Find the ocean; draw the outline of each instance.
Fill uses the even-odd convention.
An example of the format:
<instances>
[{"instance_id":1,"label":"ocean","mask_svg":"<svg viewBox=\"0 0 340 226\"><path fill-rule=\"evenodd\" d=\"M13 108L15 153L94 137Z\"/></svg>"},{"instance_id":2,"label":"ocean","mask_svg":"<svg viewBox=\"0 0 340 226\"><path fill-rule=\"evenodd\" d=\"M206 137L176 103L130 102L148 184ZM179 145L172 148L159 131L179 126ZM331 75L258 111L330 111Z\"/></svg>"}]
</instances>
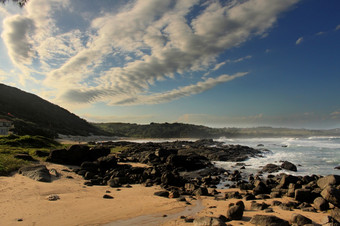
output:
<instances>
[{"instance_id":1,"label":"ocean","mask_svg":"<svg viewBox=\"0 0 340 226\"><path fill-rule=\"evenodd\" d=\"M245 173L255 173L259 171L261 167L269 163L281 165L280 161L287 161L291 162L297 166L297 172L287 171L280 171L279 173L284 172L293 175L321 175L340 174L340 170L334 169L336 166L340 166L340 137L311 137L307 138L239 138L235 139L221 138L216 140L229 144L238 144L248 146L253 148L270 150L270 152L259 158L251 158L245 161L244 161L246 169L241 169ZM216 166L224 168L228 170L237 169L234 162L217 162L214 162Z\"/></svg>"}]
</instances>

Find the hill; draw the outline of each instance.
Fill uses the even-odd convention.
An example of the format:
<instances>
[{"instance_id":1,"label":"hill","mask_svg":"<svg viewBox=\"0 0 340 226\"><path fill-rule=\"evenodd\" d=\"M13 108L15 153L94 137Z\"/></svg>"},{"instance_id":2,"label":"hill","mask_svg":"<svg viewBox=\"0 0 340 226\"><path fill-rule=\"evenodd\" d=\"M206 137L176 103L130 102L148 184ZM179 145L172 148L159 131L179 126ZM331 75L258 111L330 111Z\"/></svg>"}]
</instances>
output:
<instances>
[{"instance_id":1,"label":"hill","mask_svg":"<svg viewBox=\"0 0 340 226\"><path fill-rule=\"evenodd\" d=\"M92 123L97 127L110 133L116 136L140 138L213 138L226 137L230 138L241 137L253 138L260 137L300 137L323 136L340 136L340 129L326 130L313 130L301 129L279 128L266 127L244 128L213 128L197 125L178 123L151 123L147 125L142 125L127 123Z\"/></svg>"},{"instance_id":2,"label":"hill","mask_svg":"<svg viewBox=\"0 0 340 226\"><path fill-rule=\"evenodd\" d=\"M12 121L14 125L14 132L20 135L41 135L49 137L56 137L58 133L68 135L81 135L86 136L92 134L98 134L100 135L107 134L74 114L33 94L25 92L16 88L5 85L0 83L0 118L4 118Z\"/></svg>"}]
</instances>

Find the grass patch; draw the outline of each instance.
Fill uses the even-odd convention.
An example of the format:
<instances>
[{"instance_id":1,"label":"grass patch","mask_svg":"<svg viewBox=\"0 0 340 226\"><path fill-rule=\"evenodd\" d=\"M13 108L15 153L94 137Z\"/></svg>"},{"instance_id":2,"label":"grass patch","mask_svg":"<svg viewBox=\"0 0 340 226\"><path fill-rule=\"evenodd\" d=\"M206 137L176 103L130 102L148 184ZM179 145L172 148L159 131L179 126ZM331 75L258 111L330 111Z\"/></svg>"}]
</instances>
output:
<instances>
[{"instance_id":1,"label":"grass patch","mask_svg":"<svg viewBox=\"0 0 340 226\"><path fill-rule=\"evenodd\" d=\"M117 146L113 148L111 148L111 153L110 151L111 155L113 153L118 153L123 151L129 148L130 147L124 146Z\"/></svg>"},{"instance_id":2,"label":"grass patch","mask_svg":"<svg viewBox=\"0 0 340 226\"><path fill-rule=\"evenodd\" d=\"M51 139L39 136L24 136L10 135L8 136L0 136L0 176L4 176L8 175L12 172L17 170L21 167L27 165L32 164L32 162L14 158L15 155L18 154L26 153L30 155L35 159L39 161L45 161L47 157L40 157L36 155L36 151L39 150L44 152L49 153L51 148L57 148L62 146L59 143Z\"/></svg>"},{"instance_id":3,"label":"grass patch","mask_svg":"<svg viewBox=\"0 0 340 226\"><path fill-rule=\"evenodd\" d=\"M20 147L35 148L52 147L60 145L60 144L52 139L41 136L33 136L27 135L23 136L13 135L10 135L6 136L0 136L0 145L6 145L14 147Z\"/></svg>"}]
</instances>

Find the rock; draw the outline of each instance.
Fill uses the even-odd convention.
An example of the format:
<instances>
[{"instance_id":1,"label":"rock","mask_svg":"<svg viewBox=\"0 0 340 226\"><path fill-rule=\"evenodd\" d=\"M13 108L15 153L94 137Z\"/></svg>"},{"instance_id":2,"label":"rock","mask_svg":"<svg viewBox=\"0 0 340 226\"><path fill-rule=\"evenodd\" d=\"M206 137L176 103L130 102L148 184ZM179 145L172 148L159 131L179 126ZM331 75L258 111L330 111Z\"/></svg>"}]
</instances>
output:
<instances>
[{"instance_id":1,"label":"rock","mask_svg":"<svg viewBox=\"0 0 340 226\"><path fill-rule=\"evenodd\" d=\"M281 170L280 166L273 164L268 164L266 165L262 168L263 173L264 172L273 173L275 172L279 172L277 171Z\"/></svg>"},{"instance_id":2,"label":"rock","mask_svg":"<svg viewBox=\"0 0 340 226\"><path fill-rule=\"evenodd\" d=\"M209 194L207 188L203 187L201 187L199 188L194 191L195 196L208 196Z\"/></svg>"},{"instance_id":3,"label":"rock","mask_svg":"<svg viewBox=\"0 0 340 226\"><path fill-rule=\"evenodd\" d=\"M340 207L340 190L337 189L330 186L328 186L321 192L321 196L326 200L331 203L335 206L338 207Z\"/></svg>"},{"instance_id":4,"label":"rock","mask_svg":"<svg viewBox=\"0 0 340 226\"><path fill-rule=\"evenodd\" d=\"M260 226L288 226L290 225L289 222L275 216L271 215L256 215L251 218L250 223Z\"/></svg>"},{"instance_id":5,"label":"rock","mask_svg":"<svg viewBox=\"0 0 340 226\"><path fill-rule=\"evenodd\" d=\"M154 195L162 197L164 197L168 198L169 196L169 192L167 191L158 191L154 193Z\"/></svg>"},{"instance_id":6,"label":"rock","mask_svg":"<svg viewBox=\"0 0 340 226\"><path fill-rule=\"evenodd\" d=\"M325 199L321 197L318 197L313 201L314 207L315 208L321 211L325 211L329 209L329 204Z\"/></svg>"},{"instance_id":7,"label":"rock","mask_svg":"<svg viewBox=\"0 0 340 226\"><path fill-rule=\"evenodd\" d=\"M178 191L176 190L169 192L169 198L176 198L180 197L180 195Z\"/></svg>"},{"instance_id":8,"label":"rock","mask_svg":"<svg viewBox=\"0 0 340 226\"><path fill-rule=\"evenodd\" d=\"M110 195L105 194L104 196L103 194L103 198L106 199L112 199L114 198Z\"/></svg>"},{"instance_id":9,"label":"rock","mask_svg":"<svg viewBox=\"0 0 340 226\"><path fill-rule=\"evenodd\" d=\"M47 197L48 201L55 201L60 199L60 197L59 196L55 194L52 194Z\"/></svg>"},{"instance_id":10,"label":"rock","mask_svg":"<svg viewBox=\"0 0 340 226\"><path fill-rule=\"evenodd\" d=\"M45 157L49 156L49 152L42 151L40 150L36 150L35 152L35 156L36 155L39 157Z\"/></svg>"},{"instance_id":11,"label":"rock","mask_svg":"<svg viewBox=\"0 0 340 226\"><path fill-rule=\"evenodd\" d=\"M279 185L278 184L277 188L289 188L287 187L291 184L295 184L294 185L297 183L298 179L298 177L290 175L288 175L284 174L281 179Z\"/></svg>"},{"instance_id":12,"label":"rock","mask_svg":"<svg viewBox=\"0 0 340 226\"><path fill-rule=\"evenodd\" d=\"M184 190L190 193L195 192L193 191L197 188L196 187L193 183L186 183L184 187L186 189Z\"/></svg>"},{"instance_id":13,"label":"rock","mask_svg":"<svg viewBox=\"0 0 340 226\"><path fill-rule=\"evenodd\" d=\"M219 218L211 217L199 217L201 218L197 218L193 221L193 225L196 226L225 226L225 223L221 220Z\"/></svg>"},{"instance_id":14,"label":"rock","mask_svg":"<svg viewBox=\"0 0 340 226\"><path fill-rule=\"evenodd\" d=\"M49 155L46 161L47 161L60 164L81 165L84 161L94 161L98 159L99 157L106 156L110 153L110 149L106 148L91 148L91 150L88 146L84 145L73 145L66 149L62 149L52 150Z\"/></svg>"},{"instance_id":15,"label":"rock","mask_svg":"<svg viewBox=\"0 0 340 226\"><path fill-rule=\"evenodd\" d=\"M117 159L116 157L112 155L107 155L109 156L103 156L98 158L96 162L97 162L98 166L99 169L103 172L104 172L111 169L115 168L117 165Z\"/></svg>"},{"instance_id":16,"label":"rock","mask_svg":"<svg viewBox=\"0 0 340 226\"><path fill-rule=\"evenodd\" d=\"M21 159L27 161L38 161L33 158L33 157L26 153L21 153L23 154L16 154L15 153L14 158L19 159Z\"/></svg>"},{"instance_id":17,"label":"rock","mask_svg":"<svg viewBox=\"0 0 340 226\"><path fill-rule=\"evenodd\" d=\"M340 222L340 209L338 208L334 208L331 212L331 217L333 217L336 221Z\"/></svg>"},{"instance_id":18,"label":"rock","mask_svg":"<svg viewBox=\"0 0 340 226\"><path fill-rule=\"evenodd\" d=\"M293 163L286 161L285 161L281 164L281 168L287 170L291 171L295 171L296 173L297 169L296 165L293 164Z\"/></svg>"},{"instance_id":19,"label":"rock","mask_svg":"<svg viewBox=\"0 0 340 226\"><path fill-rule=\"evenodd\" d=\"M255 186L253 190L253 194L256 195L261 194L265 194L269 193L270 190L268 188L263 182L258 180L259 181L255 181L254 186Z\"/></svg>"},{"instance_id":20,"label":"rock","mask_svg":"<svg viewBox=\"0 0 340 226\"><path fill-rule=\"evenodd\" d=\"M302 202L306 202L310 203L314 200L312 195L311 190L307 189L296 189L295 191L295 195L294 199L297 201Z\"/></svg>"},{"instance_id":21,"label":"rock","mask_svg":"<svg viewBox=\"0 0 340 226\"><path fill-rule=\"evenodd\" d=\"M230 207L229 208L227 211L227 218L231 220L241 220L243 216L244 208L244 203L241 201L239 202L235 205Z\"/></svg>"},{"instance_id":22,"label":"rock","mask_svg":"<svg viewBox=\"0 0 340 226\"><path fill-rule=\"evenodd\" d=\"M48 169L47 169L45 165L36 165L34 166L27 166L23 167L18 170L18 173L28 177L34 180L42 182L51 182L51 176Z\"/></svg>"},{"instance_id":23,"label":"rock","mask_svg":"<svg viewBox=\"0 0 340 226\"><path fill-rule=\"evenodd\" d=\"M322 224L320 225L329 226L340 226L340 223L332 217L330 216L326 216L322 218L320 222Z\"/></svg>"},{"instance_id":24,"label":"rock","mask_svg":"<svg viewBox=\"0 0 340 226\"><path fill-rule=\"evenodd\" d=\"M308 224L312 224L312 220L300 214L292 214L291 218L291 222L294 223L298 226L300 226Z\"/></svg>"},{"instance_id":25,"label":"rock","mask_svg":"<svg viewBox=\"0 0 340 226\"><path fill-rule=\"evenodd\" d=\"M331 175L324 177L317 180L317 184L321 189L325 189L327 186L332 185L339 185L340 183L340 176L338 175Z\"/></svg>"},{"instance_id":26,"label":"rock","mask_svg":"<svg viewBox=\"0 0 340 226\"><path fill-rule=\"evenodd\" d=\"M263 210L269 207L270 206L265 203L263 201L262 203L252 202L251 205L251 210Z\"/></svg>"}]
</instances>

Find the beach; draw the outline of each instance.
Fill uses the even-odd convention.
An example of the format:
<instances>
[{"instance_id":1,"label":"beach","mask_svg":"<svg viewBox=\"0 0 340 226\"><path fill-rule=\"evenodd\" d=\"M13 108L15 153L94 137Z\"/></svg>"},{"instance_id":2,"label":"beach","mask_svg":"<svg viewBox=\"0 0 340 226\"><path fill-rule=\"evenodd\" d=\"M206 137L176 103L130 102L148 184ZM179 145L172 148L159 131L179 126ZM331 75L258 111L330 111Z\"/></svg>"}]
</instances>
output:
<instances>
[{"instance_id":1,"label":"beach","mask_svg":"<svg viewBox=\"0 0 340 226\"><path fill-rule=\"evenodd\" d=\"M132 188L111 188L108 186L84 186L84 179L76 173L60 171L69 168L62 165L54 164L47 164L48 169L54 169L61 174L60 178L54 180L50 183L38 182L17 173L9 177L0 177L0 225L7 225L100 225L118 220L131 218L143 215L158 213L162 215L166 213L178 212L185 207L184 203L179 202L174 199L168 199L152 195L161 188L157 187L145 187L141 185L133 185ZM61 199L53 201L48 201L49 195L58 195ZM113 199L103 199L105 194L113 197ZM73 179L66 178L71 175Z\"/></svg>"},{"instance_id":2,"label":"beach","mask_svg":"<svg viewBox=\"0 0 340 226\"><path fill-rule=\"evenodd\" d=\"M186 197L190 204L185 211L186 204L175 199L154 196L154 192L162 190L159 186L146 187L142 185L134 185L130 188L124 187L118 188L112 188L108 186L84 186L84 179L80 176L72 172L66 172L70 169L66 166L47 163L48 170L54 169L60 174L59 178L54 177L51 183L38 182L16 173L8 177L0 177L0 211L1 225L98 225L128 225L129 220L136 218L134 221L137 225L151 225L146 222L152 222L152 225L192 225L192 223L187 223L177 215L174 220L171 216L179 213L188 214L184 217L191 218L196 218L206 216L218 217L221 215L225 215L230 203L234 203L240 199L216 200L212 197L205 196L192 198ZM304 212L300 210L288 211L283 210L278 207L273 207L273 213L266 213L262 210L251 210L251 201L247 201L243 200L246 206L242 220L235 221L229 221L233 225L253 225L249 223L252 216L256 214L267 214L279 216L281 218L289 221L293 213L299 213L311 219L315 223L320 224L323 218L329 214L329 212ZM259 202L263 201L270 204L275 200L283 202L293 201L292 198L284 197L279 199L256 200ZM237 189L219 189L220 196L227 192L240 191ZM57 195L60 199L53 201L48 200L49 195ZM190 212L190 209L194 209L198 205L202 205L198 212ZM103 195L110 195L114 199L104 199Z\"/></svg>"}]
</instances>

